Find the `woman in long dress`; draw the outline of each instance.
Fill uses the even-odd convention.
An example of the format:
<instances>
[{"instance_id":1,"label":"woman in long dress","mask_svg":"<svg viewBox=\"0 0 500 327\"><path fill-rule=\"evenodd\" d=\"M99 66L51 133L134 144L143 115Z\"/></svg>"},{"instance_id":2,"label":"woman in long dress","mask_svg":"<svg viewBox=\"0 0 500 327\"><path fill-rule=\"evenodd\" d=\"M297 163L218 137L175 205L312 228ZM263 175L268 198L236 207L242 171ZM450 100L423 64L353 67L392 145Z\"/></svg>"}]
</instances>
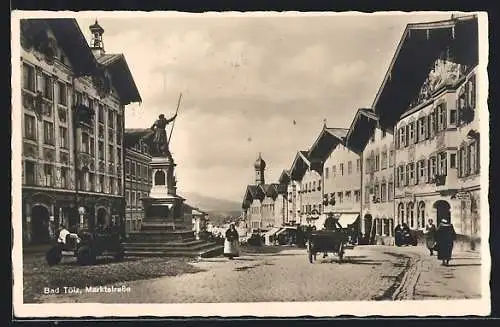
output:
<instances>
[{"instance_id":1,"label":"woman in long dress","mask_svg":"<svg viewBox=\"0 0 500 327\"><path fill-rule=\"evenodd\" d=\"M451 259L454 242L456 238L456 233L452 224L448 223L447 219L442 219L441 222L436 231L436 240L437 244L438 260L442 260L442 265L448 265Z\"/></svg>"},{"instance_id":2,"label":"woman in long dress","mask_svg":"<svg viewBox=\"0 0 500 327\"><path fill-rule=\"evenodd\" d=\"M427 224L425 228L425 235L426 245L428 249L430 252L430 256L433 256L433 253L435 249L436 243L435 232L436 234L436 227L434 224L432 219L429 219Z\"/></svg>"},{"instance_id":3,"label":"woman in long dress","mask_svg":"<svg viewBox=\"0 0 500 327\"><path fill-rule=\"evenodd\" d=\"M235 223L231 223L229 227L226 231L225 233L224 252L224 256L228 257L231 261L234 257L239 257L239 235L235 227Z\"/></svg>"}]
</instances>

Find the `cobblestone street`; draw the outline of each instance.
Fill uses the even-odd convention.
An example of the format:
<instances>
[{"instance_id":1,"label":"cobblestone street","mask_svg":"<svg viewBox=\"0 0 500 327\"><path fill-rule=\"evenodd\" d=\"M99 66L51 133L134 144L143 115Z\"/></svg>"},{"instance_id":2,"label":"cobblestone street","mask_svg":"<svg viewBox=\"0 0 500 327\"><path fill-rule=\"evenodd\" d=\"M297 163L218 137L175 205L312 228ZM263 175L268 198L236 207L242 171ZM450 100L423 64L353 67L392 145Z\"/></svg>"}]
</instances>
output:
<instances>
[{"instance_id":1,"label":"cobblestone street","mask_svg":"<svg viewBox=\"0 0 500 327\"><path fill-rule=\"evenodd\" d=\"M241 257L232 261L222 258L204 259L192 264L202 272L113 284L117 287L124 285L131 288L129 293L89 293L82 289L82 294L42 296L41 301L46 302L72 303L77 302L129 303L182 303L296 301L376 300L396 300L434 298L438 297L451 298L475 298L480 296L480 260L477 254L466 254L458 253L448 268L441 266L435 257L430 257L422 247L410 247L360 246L346 252L345 262L338 264L336 256L323 259L321 253L314 264L308 263L305 249L285 248L280 252L266 253L243 253Z\"/></svg>"}]
</instances>

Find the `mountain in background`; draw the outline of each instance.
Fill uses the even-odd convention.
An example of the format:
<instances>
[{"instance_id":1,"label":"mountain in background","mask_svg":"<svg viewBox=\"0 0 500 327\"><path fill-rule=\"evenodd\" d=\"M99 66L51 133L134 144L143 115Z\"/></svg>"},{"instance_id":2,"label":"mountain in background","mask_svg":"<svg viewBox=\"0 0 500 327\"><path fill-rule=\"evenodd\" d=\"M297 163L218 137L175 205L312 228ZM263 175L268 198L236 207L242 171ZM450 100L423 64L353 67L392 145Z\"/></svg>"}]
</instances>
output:
<instances>
[{"instance_id":1,"label":"mountain in background","mask_svg":"<svg viewBox=\"0 0 500 327\"><path fill-rule=\"evenodd\" d=\"M242 211L241 207L241 203L234 201L222 199L214 198L202 195L192 192L178 192L180 196L186 199L186 203L192 206L200 209L208 214L211 222L216 225L221 225L229 221L231 221L240 216ZM229 217L232 219L227 219Z\"/></svg>"}]
</instances>

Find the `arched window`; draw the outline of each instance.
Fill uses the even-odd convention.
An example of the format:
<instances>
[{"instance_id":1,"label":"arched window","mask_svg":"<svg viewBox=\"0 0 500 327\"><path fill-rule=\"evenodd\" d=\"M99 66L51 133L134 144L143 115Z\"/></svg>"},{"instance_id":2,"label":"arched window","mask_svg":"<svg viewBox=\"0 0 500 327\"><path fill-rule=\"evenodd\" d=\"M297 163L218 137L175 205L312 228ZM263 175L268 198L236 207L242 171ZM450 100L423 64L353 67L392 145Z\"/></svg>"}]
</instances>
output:
<instances>
[{"instance_id":1,"label":"arched window","mask_svg":"<svg viewBox=\"0 0 500 327\"><path fill-rule=\"evenodd\" d=\"M415 227L414 212L414 204L411 202L407 204L407 220L410 228L414 228Z\"/></svg>"},{"instance_id":2,"label":"arched window","mask_svg":"<svg viewBox=\"0 0 500 327\"><path fill-rule=\"evenodd\" d=\"M399 203L398 208L398 223L403 223L405 222L404 217L405 216L404 203Z\"/></svg>"},{"instance_id":3,"label":"arched window","mask_svg":"<svg viewBox=\"0 0 500 327\"><path fill-rule=\"evenodd\" d=\"M161 170L157 170L155 174L155 185L165 185L165 173Z\"/></svg>"},{"instance_id":4,"label":"arched window","mask_svg":"<svg viewBox=\"0 0 500 327\"><path fill-rule=\"evenodd\" d=\"M418 227L423 228L425 227L425 202L421 201L418 205L418 222L420 226Z\"/></svg>"}]
</instances>

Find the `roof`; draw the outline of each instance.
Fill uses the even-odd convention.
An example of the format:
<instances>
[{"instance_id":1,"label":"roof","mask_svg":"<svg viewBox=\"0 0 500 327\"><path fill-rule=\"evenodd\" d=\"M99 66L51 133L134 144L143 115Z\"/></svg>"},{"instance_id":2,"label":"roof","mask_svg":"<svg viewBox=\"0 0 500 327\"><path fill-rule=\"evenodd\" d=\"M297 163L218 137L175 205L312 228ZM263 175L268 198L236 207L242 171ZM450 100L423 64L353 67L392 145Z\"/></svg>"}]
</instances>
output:
<instances>
[{"instance_id":1,"label":"roof","mask_svg":"<svg viewBox=\"0 0 500 327\"><path fill-rule=\"evenodd\" d=\"M361 108L357 111L355 116L352 122L346 137L346 143L347 147L357 153L361 153L364 149L368 141L375 131L378 121L378 117L372 109Z\"/></svg>"},{"instance_id":2,"label":"roof","mask_svg":"<svg viewBox=\"0 0 500 327\"><path fill-rule=\"evenodd\" d=\"M126 148L135 146L140 140L144 138L148 135L152 133L150 129L125 129L124 138L124 145Z\"/></svg>"},{"instance_id":3,"label":"roof","mask_svg":"<svg viewBox=\"0 0 500 327\"><path fill-rule=\"evenodd\" d=\"M300 150L302 151L298 151L292 164L292 166L290 170L290 175L292 180L301 180L305 172L309 167L310 165L310 161L308 157L308 151Z\"/></svg>"},{"instance_id":4,"label":"roof","mask_svg":"<svg viewBox=\"0 0 500 327\"><path fill-rule=\"evenodd\" d=\"M277 186L279 184L273 183L271 184L263 184L259 185L263 192L266 197L274 197L278 195Z\"/></svg>"},{"instance_id":5,"label":"roof","mask_svg":"<svg viewBox=\"0 0 500 327\"><path fill-rule=\"evenodd\" d=\"M342 128L329 128L324 126L315 142L313 144L308 153L308 159L315 160L324 161L333 149L340 143L344 143L344 141L348 131L348 129Z\"/></svg>"},{"instance_id":6,"label":"roof","mask_svg":"<svg viewBox=\"0 0 500 327\"><path fill-rule=\"evenodd\" d=\"M290 171L286 169L284 170L283 170L279 178L279 183L282 184L288 184L290 180Z\"/></svg>"},{"instance_id":7,"label":"roof","mask_svg":"<svg viewBox=\"0 0 500 327\"><path fill-rule=\"evenodd\" d=\"M394 55L372 105L382 127L392 128L411 102L417 95L429 72L433 63L443 51L449 48L453 54L457 63L464 64L470 66L476 66L478 61L478 30L477 15L468 15L470 16L456 17L449 20L423 23L407 24Z\"/></svg>"},{"instance_id":8,"label":"roof","mask_svg":"<svg viewBox=\"0 0 500 327\"><path fill-rule=\"evenodd\" d=\"M112 78L112 83L119 95L121 102L126 105L135 102L142 102L142 100L124 55L122 54L105 54L98 57L97 58L98 63L103 66L106 67L111 74Z\"/></svg>"},{"instance_id":9,"label":"roof","mask_svg":"<svg viewBox=\"0 0 500 327\"><path fill-rule=\"evenodd\" d=\"M80 76L91 75L95 70L97 63L95 58L76 20L72 18L59 18L55 19L25 19L21 20L21 28L26 33L35 33L48 27L54 35L59 46L63 49L73 68L73 70L76 76Z\"/></svg>"}]
</instances>

